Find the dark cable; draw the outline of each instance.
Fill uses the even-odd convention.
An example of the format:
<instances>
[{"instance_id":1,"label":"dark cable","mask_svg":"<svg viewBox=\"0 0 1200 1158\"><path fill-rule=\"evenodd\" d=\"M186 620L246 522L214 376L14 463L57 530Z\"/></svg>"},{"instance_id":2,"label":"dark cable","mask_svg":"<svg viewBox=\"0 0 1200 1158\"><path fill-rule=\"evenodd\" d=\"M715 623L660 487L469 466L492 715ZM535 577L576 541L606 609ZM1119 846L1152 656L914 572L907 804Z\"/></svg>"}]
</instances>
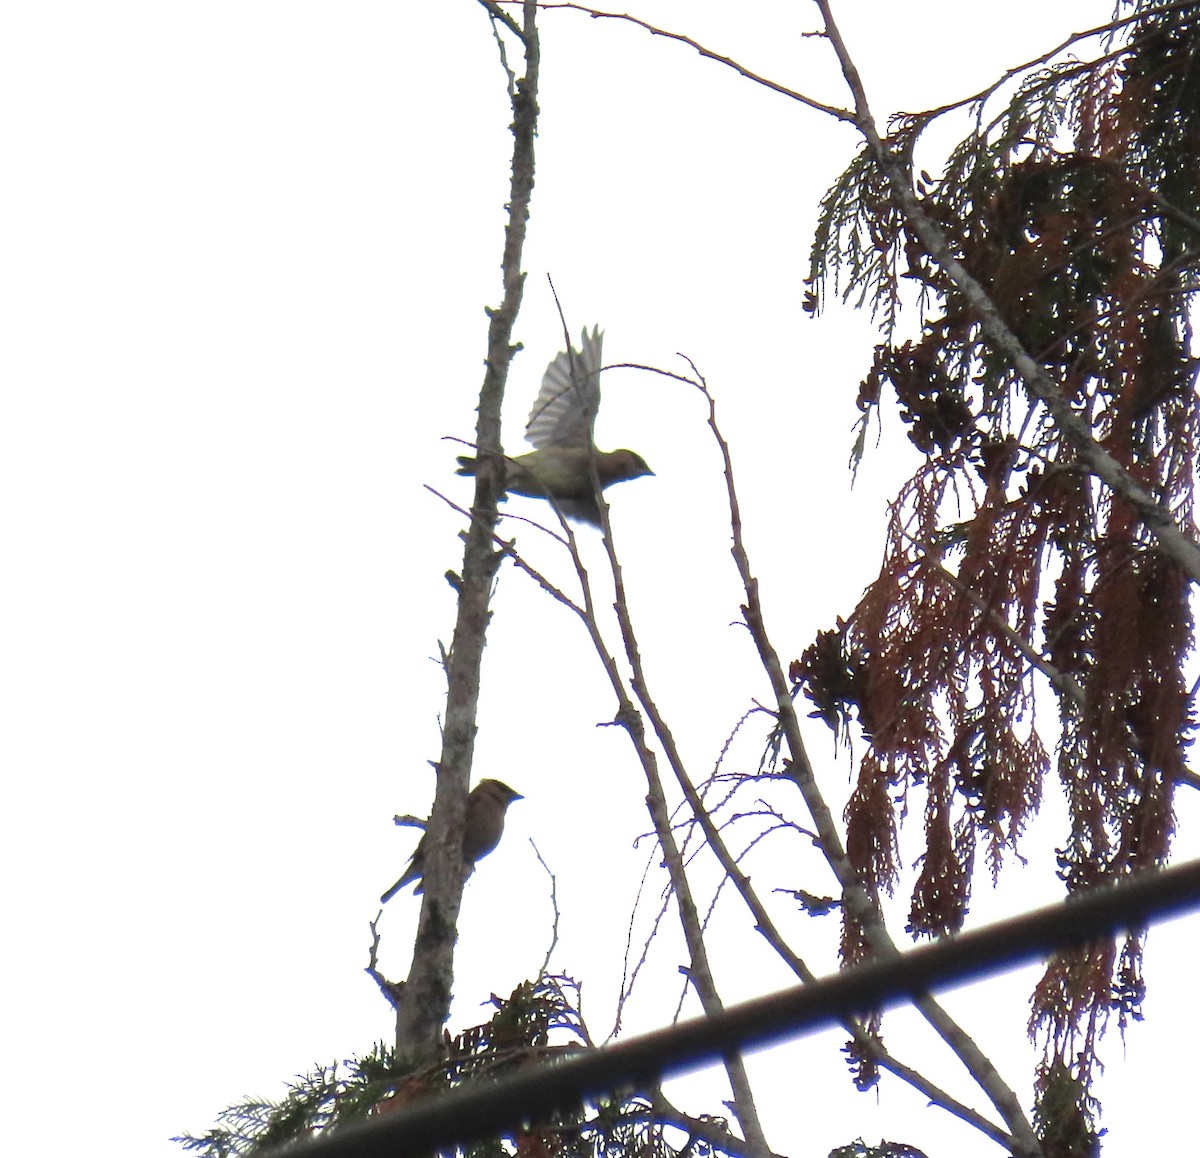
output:
<instances>
[{"instance_id":1,"label":"dark cable","mask_svg":"<svg viewBox=\"0 0 1200 1158\"><path fill-rule=\"evenodd\" d=\"M959 984L1031 961L1059 949L1092 941L1200 907L1200 860L1159 871L1146 871L1117 885L1089 891L1064 902L819 980L729 1008L718 1016L691 1020L496 1081L475 1085L414 1103L412 1108L330 1130L310 1142L286 1147L287 1158L415 1158L517 1129L524 1122L579 1105L583 1097L628 1087L644 1088L665 1077L715 1061L729 1051L768 1046L850 1016L866 1014L939 987Z\"/></svg>"}]
</instances>

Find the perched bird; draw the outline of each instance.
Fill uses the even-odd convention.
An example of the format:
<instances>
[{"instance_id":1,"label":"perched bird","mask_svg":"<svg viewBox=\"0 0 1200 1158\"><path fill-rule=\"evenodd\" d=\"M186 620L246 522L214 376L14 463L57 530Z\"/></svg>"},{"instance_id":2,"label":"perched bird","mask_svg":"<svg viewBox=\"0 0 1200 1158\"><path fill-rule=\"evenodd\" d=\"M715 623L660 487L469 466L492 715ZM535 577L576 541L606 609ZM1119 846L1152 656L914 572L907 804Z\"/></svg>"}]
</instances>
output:
<instances>
[{"instance_id":1,"label":"perched bird","mask_svg":"<svg viewBox=\"0 0 1200 1158\"><path fill-rule=\"evenodd\" d=\"M581 337L581 349L559 352L546 370L538 397L527 421L526 438L536 450L504 461L504 486L507 491L529 496L553 499L563 515L600 527L601 518L591 471L593 456L599 485L604 489L618 482L654 474L640 455L627 449L604 452L590 447L591 434L600 400L599 381L603 335L596 326L589 335L585 328ZM474 475L477 459L459 456L458 475Z\"/></svg>"},{"instance_id":2,"label":"perched bird","mask_svg":"<svg viewBox=\"0 0 1200 1158\"><path fill-rule=\"evenodd\" d=\"M524 798L504 783L493 779L483 779L468 795L463 837L463 859L469 870L480 859L495 849L502 835L506 810L510 803ZM381 903L385 903L403 887L416 880L415 893L422 893L426 840L423 834L404 874L381 897Z\"/></svg>"}]
</instances>

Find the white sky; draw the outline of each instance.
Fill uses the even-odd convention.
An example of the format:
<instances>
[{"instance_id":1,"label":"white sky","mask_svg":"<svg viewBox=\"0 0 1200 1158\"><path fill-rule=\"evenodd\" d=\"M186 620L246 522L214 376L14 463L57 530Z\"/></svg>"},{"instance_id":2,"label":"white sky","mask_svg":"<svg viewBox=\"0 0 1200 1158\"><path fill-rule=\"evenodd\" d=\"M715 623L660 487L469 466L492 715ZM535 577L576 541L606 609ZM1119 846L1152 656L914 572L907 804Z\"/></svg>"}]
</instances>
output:
<instances>
[{"instance_id":1,"label":"white sky","mask_svg":"<svg viewBox=\"0 0 1200 1158\"><path fill-rule=\"evenodd\" d=\"M6 1139L13 1151L166 1157L174 1132L200 1132L242 1095L278 1096L289 1076L391 1037L391 1013L363 972L376 900L410 853L414 835L389 819L428 806L444 682L431 658L451 631L460 521L424 484L467 502L446 436L469 438L498 271L510 141L503 81L484 11L474 3L39 2L0 14L2 405L0 416L0 708L7 784L3 847L10 935L4 1008ZM816 202L856 147L852 132L638 29L562 12L544 17L538 180L525 265L529 275L505 435L512 448L560 331L544 278L553 275L572 326L603 325L606 362L695 360L716 393L739 473L748 540L778 647L789 659L853 602L879 562L885 495L909 461L893 427L851 492L846 468L856 389L871 357L868 319L837 309L814 322L799 310ZM486 660L477 769L521 790L503 846L471 882L464 905L455 1029L483 1019L479 1003L537 971L549 938L549 892L528 837L556 872L563 924L554 966L583 980L593 1033L606 1033L643 859L644 786L622 733L596 727L614 708L575 621L505 571ZM734 722L765 687L740 629L718 466L698 398L663 379L610 373L597 441L639 449L658 474L612 491L614 522L653 687L697 775L708 772ZM838 9L878 113L943 103L1108 14L1107 3L841 2ZM768 1136L777 1151L813 1158L855 1138L904 1140L937 1155L994 1155L997 1148L887 1080L877 1096L852 1093L835 1033L788 1046L755 1066ZM1106 1047L1107 1158L1140 1155L1186 1125L1188 1101L1173 1043L1194 1037L1194 934L1180 922L1150 937L1148 1023ZM846 101L807 4L641 0L633 10L832 104ZM946 998L1024 1094L1032 1055L1023 1042L1028 972ZM789 982L731 906L713 950L728 1001ZM1050 825L976 909L984 919L1056 897ZM679 954L673 930L650 958L655 978L632 1003L627 1029L654 1028L674 1010ZM750 866L764 885L825 889L802 846L781 836L756 850ZM887 1044L981 1107L930 1036L899 1015L885 1023ZM385 914L384 966L404 975L417 903L405 894ZM827 791L840 808L849 774L818 723L807 734ZM832 926L791 922L813 964L830 968ZM569 569L532 529L512 524L523 550L565 583ZM698 1078L678 1099L694 1112L718 1111L724 1087ZM584 532L586 556L600 573L600 541Z\"/></svg>"}]
</instances>

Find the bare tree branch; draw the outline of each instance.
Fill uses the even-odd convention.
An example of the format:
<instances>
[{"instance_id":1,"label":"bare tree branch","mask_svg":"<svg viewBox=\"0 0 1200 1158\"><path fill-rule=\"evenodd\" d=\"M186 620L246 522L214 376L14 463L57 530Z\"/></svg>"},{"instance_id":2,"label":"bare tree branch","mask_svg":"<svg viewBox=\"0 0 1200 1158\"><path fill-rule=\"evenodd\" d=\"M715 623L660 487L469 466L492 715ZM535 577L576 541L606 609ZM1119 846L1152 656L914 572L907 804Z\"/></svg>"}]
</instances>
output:
<instances>
[{"instance_id":1,"label":"bare tree branch","mask_svg":"<svg viewBox=\"0 0 1200 1158\"><path fill-rule=\"evenodd\" d=\"M748 598L742 613L776 696L776 716L792 754L787 774L798 786L817 828L816 842L842 888L842 899L867 930L874 950L884 958L900 953L885 927L877 901L868 895L850 862L816 780L800 732L799 723L779 658L768 638L758 595L757 581L753 578L741 531L741 519L730 452L716 422L715 401L693 365L696 381L709 406L709 424L723 459L734 541L732 551ZM953 1098L916 1071L890 1056L859 1022L845 1022L846 1028L880 1065L920 1090L934 1102L1007 1147L1016 1145L1016 1131L1007 1134L978 1113ZM994 1103L1010 1096L1017 1115L1021 1114L1019 1103L982 1052L930 995L924 995L913 1002L940 1035L950 1046ZM768 938L784 959L807 984L815 977L777 935ZM747 883L744 890L738 880L745 877L734 864L731 874L758 921L760 908ZM1011 1127L1009 1116L1001 1105L996 1105ZM772 927L768 921L760 926L764 933Z\"/></svg>"},{"instance_id":2,"label":"bare tree branch","mask_svg":"<svg viewBox=\"0 0 1200 1158\"><path fill-rule=\"evenodd\" d=\"M630 14L615 13L572 2L540 3L541 8L548 10L559 9L579 11L595 19L609 19L627 22L643 29L653 35L676 41L690 47L703 57L728 67L750 81L813 109L843 121L854 122L855 116L851 111L826 104L760 75L730 58L705 47L688 36L660 28ZM512 4L517 0L506 0Z\"/></svg>"},{"instance_id":3,"label":"bare tree branch","mask_svg":"<svg viewBox=\"0 0 1200 1158\"><path fill-rule=\"evenodd\" d=\"M488 622L491 584L504 553L493 545L499 492L500 414L509 363L515 350L510 340L524 290L521 259L534 177L534 148L540 56L534 0L525 0L523 26L519 34L525 53L525 77L513 84L505 63L512 98L514 143L509 203L502 267L504 292L501 307L490 314L487 366L480 394L476 440L481 452L471 521L467 531L455 629L446 664L448 691L442 750L437 765L436 791L426 833L427 853L423 895L411 969L397 1013L397 1050L414 1068L439 1056L443 1026L449 1016L458 915L464 881L461 842L473 755L482 655ZM495 5L484 4L496 20Z\"/></svg>"}]
</instances>

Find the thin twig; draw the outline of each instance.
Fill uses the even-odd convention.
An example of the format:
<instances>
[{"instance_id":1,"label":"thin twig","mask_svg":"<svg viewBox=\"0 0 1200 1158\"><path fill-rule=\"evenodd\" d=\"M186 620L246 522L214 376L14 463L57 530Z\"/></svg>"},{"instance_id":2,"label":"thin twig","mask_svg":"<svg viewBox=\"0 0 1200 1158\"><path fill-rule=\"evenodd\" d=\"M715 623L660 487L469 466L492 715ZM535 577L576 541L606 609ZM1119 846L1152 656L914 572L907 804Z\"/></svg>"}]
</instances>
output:
<instances>
[{"instance_id":1,"label":"thin twig","mask_svg":"<svg viewBox=\"0 0 1200 1158\"><path fill-rule=\"evenodd\" d=\"M656 829L678 908L689 955L689 976L707 1016L714 1016L724 1008L710 966L700 918L670 822L666 799L655 756L647 744L643 719L626 696L620 714L647 776L648 788L647 804ZM615 589L614 605L626 657L632 671L631 688L665 750L677 754L669 729L651 697L625 595L622 569L617 556L605 503L601 505L604 544ZM742 1056L732 1052L723 1058L734 1096L733 1108L744 1131L751 1154L763 1158L770 1153Z\"/></svg>"},{"instance_id":2,"label":"thin twig","mask_svg":"<svg viewBox=\"0 0 1200 1158\"><path fill-rule=\"evenodd\" d=\"M792 754L787 773L799 788L817 829L814 840L837 878L848 914L865 928L878 955L893 956L899 952L883 924L877 901L867 893L846 854L829 809L818 786L801 735L793 703L779 658L768 638L758 594L742 535L742 526L730 452L716 420L715 401L691 360L696 385L709 405L708 422L723 459L733 536L732 552L747 596L744 617L776 696L776 716ZM857 1021L844 1021L845 1027L873 1060L926 1095L933 1102L1007 1147L1015 1144L1015 1138L886 1052L876 1038ZM793 953L777 930L739 867L730 859L718 832L708 839L755 917L763 935L798 976L808 984L816 977L802 960ZM941 1010L932 997L925 995L914 1002L944 1039L957 1041L959 1056L970 1056L968 1068L974 1075L986 1060L973 1041Z\"/></svg>"},{"instance_id":3,"label":"thin twig","mask_svg":"<svg viewBox=\"0 0 1200 1158\"><path fill-rule=\"evenodd\" d=\"M609 19L630 23L656 36L668 39L687 45L703 57L729 68L752 82L813 109L844 121L853 122L855 116L851 111L826 104L754 72L732 59L707 48L688 36L663 29L632 15L601 10L580 3L568 2L543 3L538 6L546 10L560 9L578 11L594 19ZM511 4L519 0L505 0Z\"/></svg>"},{"instance_id":4,"label":"thin twig","mask_svg":"<svg viewBox=\"0 0 1200 1158\"><path fill-rule=\"evenodd\" d=\"M542 856L535 842L531 838L530 843L535 853L536 858L543 868L547 875L550 887L550 899L553 917L550 943L547 948L545 958L536 976L539 981L543 980L548 973L550 961L554 951L558 944L561 914L558 903L556 877Z\"/></svg>"}]
</instances>

